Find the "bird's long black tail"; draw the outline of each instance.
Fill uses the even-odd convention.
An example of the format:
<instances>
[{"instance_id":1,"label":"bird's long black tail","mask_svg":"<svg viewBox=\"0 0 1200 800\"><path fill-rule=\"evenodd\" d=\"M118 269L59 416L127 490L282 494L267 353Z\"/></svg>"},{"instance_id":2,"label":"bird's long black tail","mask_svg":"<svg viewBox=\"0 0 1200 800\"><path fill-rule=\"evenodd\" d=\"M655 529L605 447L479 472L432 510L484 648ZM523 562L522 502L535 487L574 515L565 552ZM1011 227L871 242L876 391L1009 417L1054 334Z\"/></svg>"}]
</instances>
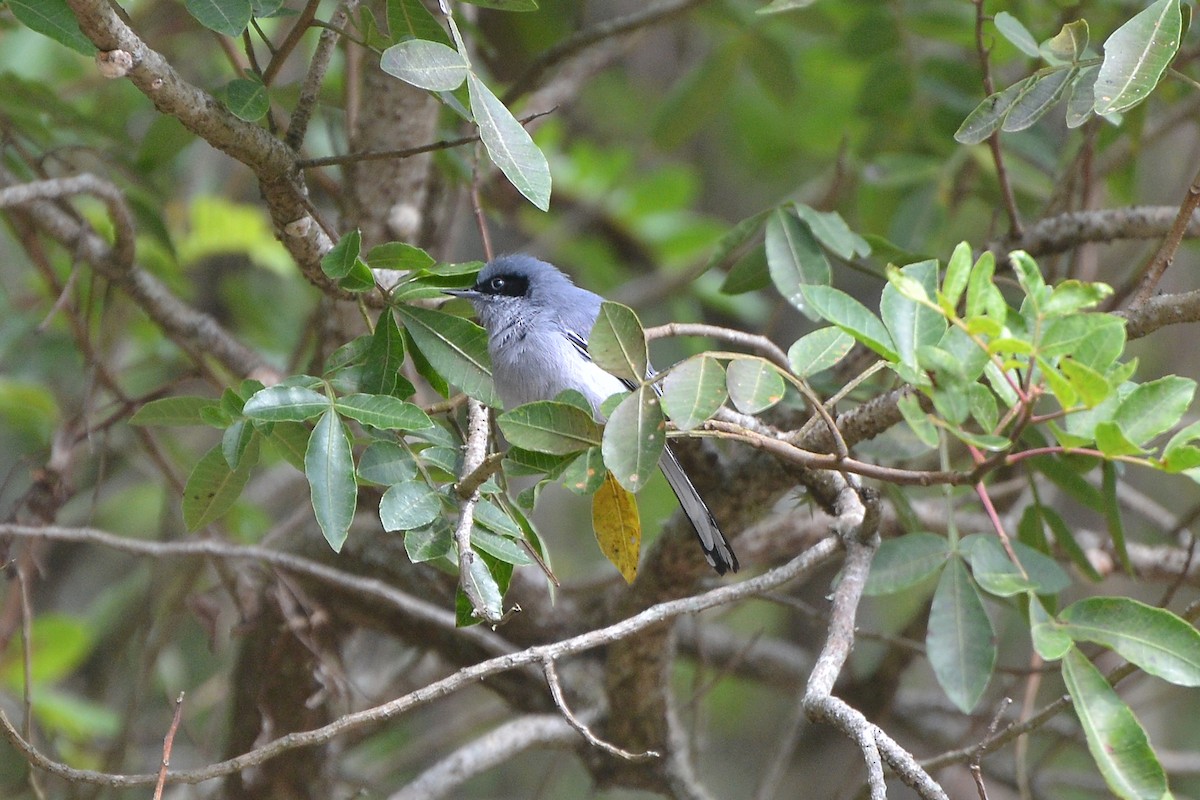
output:
<instances>
[{"instance_id":1,"label":"bird's long black tail","mask_svg":"<svg viewBox=\"0 0 1200 800\"><path fill-rule=\"evenodd\" d=\"M660 464L662 471L694 528L708 563L721 575L730 570L736 572L739 567L739 562L729 543L719 528L711 513L672 451L668 446L664 451Z\"/></svg>"}]
</instances>

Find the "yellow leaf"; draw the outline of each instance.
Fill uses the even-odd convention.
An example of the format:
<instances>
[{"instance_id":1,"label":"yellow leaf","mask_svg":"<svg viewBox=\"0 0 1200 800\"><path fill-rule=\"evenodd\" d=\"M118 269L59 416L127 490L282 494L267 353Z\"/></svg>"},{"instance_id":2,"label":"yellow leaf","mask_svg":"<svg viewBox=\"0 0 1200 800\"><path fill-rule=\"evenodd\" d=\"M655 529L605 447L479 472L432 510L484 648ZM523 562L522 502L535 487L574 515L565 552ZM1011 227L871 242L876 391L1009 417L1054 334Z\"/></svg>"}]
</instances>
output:
<instances>
[{"instance_id":1,"label":"yellow leaf","mask_svg":"<svg viewBox=\"0 0 1200 800\"><path fill-rule=\"evenodd\" d=\"M594 531L601 550L621 573L628 583L632 583L636 576L640 550L641 530L639 514L634 495L622 487L610 472L593 496L592 518Z\"/></svg>"}]
</instances>

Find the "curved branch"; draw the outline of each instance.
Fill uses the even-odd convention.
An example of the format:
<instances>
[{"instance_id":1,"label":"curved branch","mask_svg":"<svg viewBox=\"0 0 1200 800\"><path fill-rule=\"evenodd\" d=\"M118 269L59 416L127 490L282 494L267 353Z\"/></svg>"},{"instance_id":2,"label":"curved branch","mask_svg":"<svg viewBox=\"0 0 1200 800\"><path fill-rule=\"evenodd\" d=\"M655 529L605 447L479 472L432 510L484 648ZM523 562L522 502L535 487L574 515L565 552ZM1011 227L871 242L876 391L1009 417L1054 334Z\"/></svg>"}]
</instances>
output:
<instances>
[{"instance_id":1,"label":"curved branch","mask_svg":"<svg viewBox=\"0 0 1200 800\"><path fill-rule=\"evenodd\" d=\"M131 214L119 189L108 181L86 174L72 177L20 184L9 171L0 166L0 206L21 205L36 226L123 289L140 308L174 341L189 352L208 354L240 377L257 377L269 383L278 378L260 355L237 340L214 319L182 301L154 276L133 264L134 231ZM46 198L71 196L80 193L92 193L104 200L110 211L116 233L116 244L110 245L92 229Z\"/></svg>"},{"instance_id":2,"label":"curved branch","mask_svg":"<svg viewBox=\"0 0 1200 800\"><path fill-rule=\"evenodd\" d=\"M278 235L308 279L328 293L338 295L339 289L320 271L319 260L332 246L332 242L314 218L308 206L306 189L296 163L297 157L294 150L259 126L239 119L214 97L183 79L162 55L150 47L121 19L113 5L105 0L67 0L83 32L101 51L123 51L129 54L132 65L126 76L162 113L175 117L190 131L251 169L258 179Z\"/></svg>"},{"instance_id":3,"label":"curved branch","mask_svg":"<svg viewBox=\"0 0 1200 800\"><path fill-rule=\"evenodd\" d=\"M500 656L460 670L411 693L374 707L347 714L320 728L285 735L239 756L198 769L168 773L167 783L195 784L239 772L296 749L323 744L353 730L385 721L466 687L475 685L482 679L528 665L540 663L593 649L628 637L681 616L736 602L777 588L797 578L810 575L833 558L842 545L831 536L782 566L744 582L718 588L701 595L661 603L622 621L569 639ZM0 724L4 736L34 766L71 781L117 787L148 786L156 783L157 773L123 775L76 769L50 759L24 740L0 709ZM29 529L22 526L4 526L1 530L15 528Z\"/></svg>"},{"instance_id":4,"label":"curved branch","mask_svg":"<svg viewBox=\"0 0 1200 800\"><path fill-rule=\"evenodd\" d=\"M553 714L523 716L499 726L463 746L426 770L401 790L391 795L387 800L434 800L449 796L464 782L488 770L505 763L518 754L536 747L571 747L579 741L580 736L562 717Z\"/></svg>"}]
</instances>

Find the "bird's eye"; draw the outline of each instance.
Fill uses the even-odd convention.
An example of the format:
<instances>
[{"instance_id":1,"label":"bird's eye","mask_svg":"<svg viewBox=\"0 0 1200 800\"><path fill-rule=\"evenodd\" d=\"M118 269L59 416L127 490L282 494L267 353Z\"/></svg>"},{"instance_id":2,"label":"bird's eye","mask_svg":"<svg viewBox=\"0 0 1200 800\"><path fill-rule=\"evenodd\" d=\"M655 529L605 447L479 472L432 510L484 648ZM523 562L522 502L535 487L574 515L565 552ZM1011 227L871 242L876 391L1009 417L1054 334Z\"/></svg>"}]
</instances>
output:
<instances>
[{"instance_id":1,"label":"bird's eye","mask_svg":"<svg viewBox=\"0 0 1200 800\"><path fill-rule=\"evenodd\" d=\"M494 277L489 281L488 286L491 291L499 293L505 288L506 282L504 278L500 277Z\"/></svg>"}]
</instances>

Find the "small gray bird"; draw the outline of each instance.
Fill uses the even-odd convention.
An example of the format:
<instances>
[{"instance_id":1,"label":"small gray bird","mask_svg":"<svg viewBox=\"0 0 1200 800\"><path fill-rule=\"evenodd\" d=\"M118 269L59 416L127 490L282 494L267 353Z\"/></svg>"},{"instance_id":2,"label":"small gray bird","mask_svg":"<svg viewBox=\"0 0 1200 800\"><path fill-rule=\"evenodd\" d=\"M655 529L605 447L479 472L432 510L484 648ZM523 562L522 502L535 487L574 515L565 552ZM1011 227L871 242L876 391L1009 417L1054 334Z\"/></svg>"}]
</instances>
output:
<instances>
[{"instance_id":1,"label":"small gray bird","mask_svg":"<svg viewBox=\"0 0 1200 800\"><path fill-rule=\"evenodd\" d=\"M527 255L517 254L497 257L480 272L474 288L467 290L447 290L447 293L470 300L488 336L494 383L504 405L510 408L527 402L552 399L564 390L575 389L587 399L598 418L600 403L613 394L635 387L598 367L588 355L587 339L598 316L602 297L574 285L569 277L550 264ZM738 560L708 509L669 447L665 449L659 465L696 531L706 558L719 575L739 568Z\"/></svg>"}]
</instances>

